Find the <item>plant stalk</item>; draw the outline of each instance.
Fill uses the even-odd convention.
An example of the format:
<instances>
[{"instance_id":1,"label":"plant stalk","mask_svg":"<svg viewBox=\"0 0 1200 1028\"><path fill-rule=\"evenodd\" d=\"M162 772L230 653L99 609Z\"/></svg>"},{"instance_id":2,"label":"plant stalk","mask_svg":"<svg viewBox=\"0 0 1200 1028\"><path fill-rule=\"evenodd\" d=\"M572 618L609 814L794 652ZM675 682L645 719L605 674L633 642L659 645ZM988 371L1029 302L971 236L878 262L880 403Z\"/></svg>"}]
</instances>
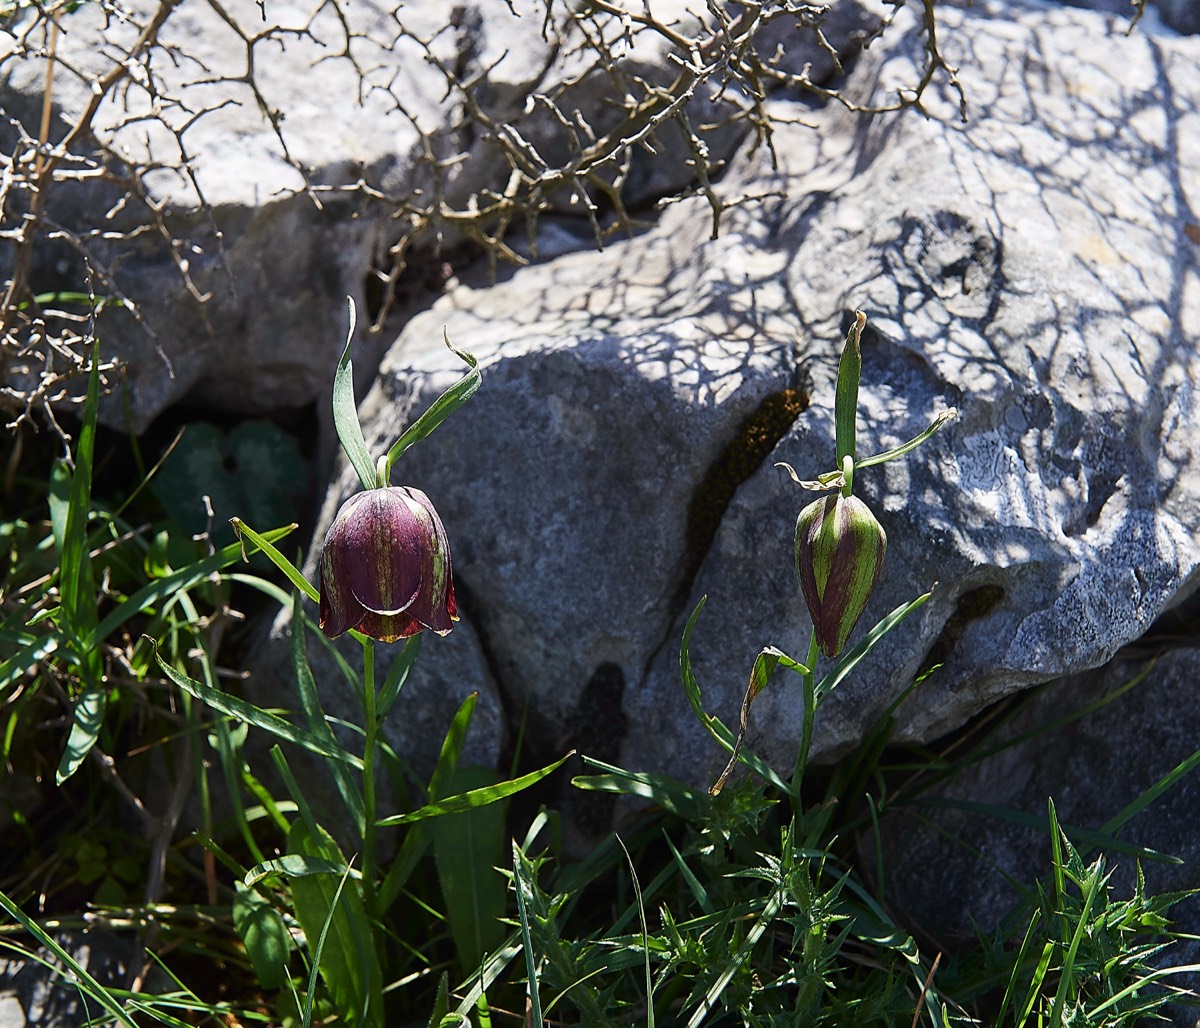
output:
<instances>
[{"instance_id":1,"label":"plant stalk","mask_svg":"<svg viewBox=\"0 0 1200 1028\"><path fill-rule=\"evenodd\" d=\"M804 708L801 742L791 783L795 809L798 815L802 810L801 788L812 740L815 712L815 669L819 654L819 647L814 626L812 631L805 666L810 669L802 675Z\"/></svg>"},{"instance_id":2,"label":"plant stalk","mask_svg":"<svg viewBox=\"0 0 1200 1028\"><path fill-rule=\"evenodd\" d=\"M365 731L363 754L363 803L364 815L362 861L362 890L364 906L370 919L377 918L375 876L377 807L375 781L375 754L377 741L378 721L376 706L377 699L374 662L375 650L375 640L369 638L363 641L363 692Z\"/></svg>"}]
</instances>

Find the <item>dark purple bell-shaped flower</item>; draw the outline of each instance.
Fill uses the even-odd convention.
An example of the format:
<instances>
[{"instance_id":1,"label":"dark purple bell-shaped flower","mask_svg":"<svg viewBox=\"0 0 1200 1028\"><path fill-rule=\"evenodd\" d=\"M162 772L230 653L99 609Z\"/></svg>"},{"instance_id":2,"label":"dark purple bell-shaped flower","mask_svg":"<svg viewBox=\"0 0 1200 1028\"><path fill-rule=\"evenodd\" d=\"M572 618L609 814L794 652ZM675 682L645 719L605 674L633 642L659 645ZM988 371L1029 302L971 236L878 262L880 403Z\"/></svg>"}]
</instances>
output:
<instances>
[{"instance_id":1,"label":"dark purple bell-shaped flower","mask_svg":"<svg viewBox=\"0 0 1200 1028\"><path fill-rule=\"evenodd\" d=\"M441 520L426 495L417 489L391 486L359 492L343 504L325 538L320 563L320 629L331 639L353 629L386 643L421 633L425 628L443 636L451 630L456 611L449 545Z\"/></svg>"}]
</instances>

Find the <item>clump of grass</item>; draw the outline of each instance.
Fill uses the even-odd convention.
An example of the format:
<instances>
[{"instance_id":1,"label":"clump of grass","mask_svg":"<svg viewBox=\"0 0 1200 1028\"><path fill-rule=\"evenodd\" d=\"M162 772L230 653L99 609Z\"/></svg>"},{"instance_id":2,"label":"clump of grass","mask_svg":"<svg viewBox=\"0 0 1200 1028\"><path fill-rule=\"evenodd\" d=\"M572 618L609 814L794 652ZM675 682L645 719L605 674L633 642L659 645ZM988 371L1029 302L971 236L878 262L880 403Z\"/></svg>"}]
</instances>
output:
<instances>
[{"instance_id":1,"label":"clump of grass","mask_svg":"<svg viewBox=\"0 0 1200 1028\"><path fill-rule=\"evenodd\" d=\"M78 991L90 1024L478 1025L701 1026L1136 1024L1181 998L1169 978L1194 968L1166 966L1170 908L1187 894L1147 895L1140 870L1132 897L1113 896L1104 855L1087 862L1049 805L1050 867L1011 916L957 955L927 950L884 902L883 821L961 768L928 754L897 777L884 759L898 698L848 759L820 772L807 766L814 715L878 642L929 599L925 592L850 640L873 579L882 544L869 520L845 547L836 520L825 537L812 527L840 504L825 501L801 514L796 553L828 631L799 661L768 644L754 657L737 728L708 712L688 655L704 602L684 628L680 679L693 711L730 762L710 790L587 757L575 788L631 799L639 811L581 861L565 858L554 811L542 810L527 824L512 824L507 799L560 768L566 757L512 780L460 761L475 699L467 699L447 729L436 768L423 784L379 738L379 725L395 708L423 636L411 635L381 681L375 677L376 638L352 630L363 651L361 670L338 656L338 666L362 699L362 721L335 734L307 660L310 644L331 645L301 600L321 596L274 544L289 530L264 532L234 520L247 549L262 551L291 584L290 593L262 577L232 569L241 547L198 549L172 567L159 532L131 528L92 491L100 362L96 353L74 459L52 469L44 525L23 517L0 526L9 550L1 632L10 649L0 668L7 760L15 754L35 703L54 702L63 711L59 785L86 792L89 807L150 811L109 760L122 724L133 717L170 736L168 811L143 843L118 856L120 828L88 837L66 824L58 863L41 876L68 875L85 891L86 911L47 911L32 877L18 875L1 895L0 947L43 962ZM235 583L292 608L293 712L252 705L221 681L219 625ZM392 464L469 398L481 379L471 357L464 377L377 462L368 454L354 408L349 343L334 386L335 424L365 490L388 488ZM857 471L906 455L946 420L893 451L858 460L854 448L860 315L844 348L837 395L835 468L801 484L848 499ZM797 676L806 704L795 761L777 769L744 744L754 700L781 669ZM119 987L88 974L56 936L70 924L130 933L146 948L145 968ZM323 824L295 767L298 754L325 772L343 809L335 824ZM409 785L399 811L384 817L374 801L380 772ZM199 798L200 829L177 838L180 807L190 794ZM1200 751L1127 810L1138 810L1200 762ZM268 767L250 763L249 733L273 737ZM421 608L429 618L453 605L441 593ZM146 887L138 898L130 857L143 861ZM436 562L438 538L412 551ZM380 834L394 835L390 857L381 860Z\"/></svg>"}]
</instances>

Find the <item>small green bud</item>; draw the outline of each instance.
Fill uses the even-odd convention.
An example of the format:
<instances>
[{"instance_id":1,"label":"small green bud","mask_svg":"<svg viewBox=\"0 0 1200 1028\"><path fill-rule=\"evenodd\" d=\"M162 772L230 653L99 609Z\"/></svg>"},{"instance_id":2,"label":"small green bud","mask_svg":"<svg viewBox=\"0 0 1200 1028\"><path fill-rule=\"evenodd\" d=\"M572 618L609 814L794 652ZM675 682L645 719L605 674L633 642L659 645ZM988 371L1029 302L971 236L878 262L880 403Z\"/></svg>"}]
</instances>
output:
<instances>
[{"instance_id":1,"label":"small green bud","mask_svg":"<svg viewBox=\"0 0 1200 1028\"><path fill-rule=\"evenodd\" d=\"M844 496L839 492L820 498L804 508L797 518L795 538L795 561L803 595L811 617L819 646L825 656L834 657L842 651L850 634L864 611L882 567L886 550L886 533L866 504L855 496Z\"/></svg>"}]
</instances>

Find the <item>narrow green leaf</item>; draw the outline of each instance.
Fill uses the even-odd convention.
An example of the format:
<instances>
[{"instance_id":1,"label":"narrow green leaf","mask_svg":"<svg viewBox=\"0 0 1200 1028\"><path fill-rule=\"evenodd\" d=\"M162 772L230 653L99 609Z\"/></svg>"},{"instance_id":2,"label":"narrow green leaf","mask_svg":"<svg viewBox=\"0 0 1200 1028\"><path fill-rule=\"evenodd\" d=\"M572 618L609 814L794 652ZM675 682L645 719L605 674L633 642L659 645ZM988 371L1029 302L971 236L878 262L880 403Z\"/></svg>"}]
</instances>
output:
<instances>
[{"instance_id":1,"label":"narrow green leaf","mask_svg":"<svg viewBox=\"0 0 1200 1028\"><path fill-rule=\"evenodd\" d=\"M397 899L407 883L409 878L431 846L431 836L429 829L434 821L415 824L406 831L398 853L391 861L378 892L378 904L380 911L385 913Z\"/></svg>"},{"instance_id":2,"label":"narrow green leaf","mask_svg":"<svg viewBox=\"0 0 1200 1028\"><path fill-rule=\"evenodd\" d=\"M341 749L322 709L315 680L306 655L306 619L302 615L299 592L293 592L293 615L291 625L291 656L299 700L311 734L331 749ZM364 825L363 799L356 778L344 762L337 761L328 765L343 804L360 834Z\"/></svg>"},{"instance_id":3,"label":"narrow green leaf","mask_svg":"<svg viewBox=\"0 0 1200 1028\"><path fill-rule=\"evenodd\" d=\"M526 892L532 890L532 884L527 882L525 875L524 857L514 840L513 845L513 879L518 911L518 917L527 973L527 993L529 1004L527 1015L527 1023L531 1021L538 1028L542 1028L544 1021L540 1000L537 973L537 961L534 953L526 904Z\"/></svg>"},{"instance_id":4,"label":"narrow green leaf","mask_svg":"<svg viewBox=\"0 0 1200 1028\"><path fill-rule=\"evenodd\" d=\"M574 787L590 791L607 792L638 797L646 800L689 821L696 820L708 806L708 797L667 776L648 772L633 772L599 760L585 754L581 757L585 765L598 769L605 774L590 776L577 776L571 780Z\"/></svg>"},{"instance_id":5,"label":"narrow green leaf","mask_svg":"<svg viewBox=\"0 0 1200 1028\"><path fill-rule=\"evenodd\" d=\"M74 456L74 471L70 475L69 505L60 546L60 587L65 616L72 632L81 636L97 622L95 596L88 587L89 569L86 540L87 522L90 511L94 451L99 398L99 342L92 349L90 374L79 436Z\"/></svg>"},{"instance_id":6,"label":"narrow green leaf","mask_svg":"<svg viewBox=\"0 0 1200 1028\"><path fill-rule=\"evenodd\" d=\"M137 1028L137 1023L111 993L94 978L85 967L81 964L48 933L4 893L0 891L0 907L19 924L44 948L54 955L63 970L53 969L70 981L86 995L95 1000L116 1022L129 1028ZM160 1022L164 1019L159 1015L154 1015Z\"/></svg>"},{"instance_id":7,"label":"narrow green leaf","mask_svg":"<svg viewBox=\"0 0 1200 1028\"><path fill-rule=\"evenodd\" d=\"M383 484L389 484L392 467L407 449L429 435L449 416L465 403L479 387L482 379L477 360L473 355L457 349L450 343L448 336L444 336L447 347L467 364L470 369L467 374L443 394L407 429L390 449L386 457Z\"/></svg>"},{"instance_id":8,"label":"narrow green leaf","mask_svg":"<svg viewBox=\"0 0 1200 1028\"><path fill-rule=\"evenodd\" d=\"M1075 963L1080 945L1090 926L1088 919L1093 904L1100 890L1100 883L1096 876L1089 876L1083 891L1083 905L1078 914L1078 921L1072 934L1059 973L1059 981L1052 1007L1050 1028L1059 1028L1063 1023L1063 1018L1068 999L1073 999L1076 990ZM1064 932L1067 928L1067 919L1062 917ZM1053 818L1053 806L1051 801L1052 820Z\"/></svg>"},{"instance_id":9,"label":"narrow green leaf","mask_svg":"<svg viewBox=\"0 0 1200 1028\"><path fill-rule=\"evenodd\" d=\"M444 738L429 786L428 795L431 800L439 800L452 791L452 782L455 776L459 757L466 738L479 694L473 692L466 697L458 709Z\"/></svg>"},{"instance_id":10,"label":"narrow green leaf","mask_svg":"<svg viewBox=\"0 0 1200 1028\"><path fill-rule=\"evenodd\" d=\"M1040 910L1034 912L1024 934L1020 949L1015 959L1011 963L1011 970L999 1010L996 1016L995 1024L1001 1025L1006 1023L1005 1018L1008 1008L1015 996L1015 991L1024 972L1026 967L1027 956L1036 934L1036 927L1042 916ZM1024 1017L1028 1017L1028 1004L1025 1009ZM1020 1019L1016 1023L1021 1024Z\"/></svg>"},{"instance_id":11,"label":"narrow green leaf","mask_svg":"<svg viewBox=\"0 0 1200 1028\"><path fill-rule=\"evenodd\" d=\"M444 907L464 979L478 968L484 956L502 943L508 930L502 922L507 902L507 879L497 868L504 860L507 804L502 802L435 819L431 825L434 859L445 903ZM453 789L467 791L498 784L497 772L485 767L460 767L453 779Z\"/></svg>"},{"instance_id":12,"label":"narrow green leaf","mask_svg":"<svg viewBox=\"0 0 1200 1028\"><path fill-rule=\"evenodd\" d=\"M704 710L700 688L693 672L690 660L690 641L697 621L706 601L706 596L700 599L685 625L680 650L680 671L687 697L697 719L722 748L732 754L737 746L736 735L715 715L709 714ZM757 774L786 793L790 793L789 787L777 773L760 757L751 750L743 746L738 750L738 760Z\"/></svg>"},{"instance_id":13,"label":"narrow green leaf","mask_svg":"<svg viewBox=\"0 0 1200 1028\"><path fill-rule=\"evenodd\" d=\"M249 538L256 548L262 550L293 584L315 602L319 602L319 592L283 554L271 544L268 534L259 534L248 526L239 518L233 518L229 521L238 537L244 535Z\"/></svg>"},{"instance_id":14,"label":"narrow green leaf","mask_svg":"<svg viewBox=\"0 0 1200 1028\"><path fill-rule=\"evenodd\" d=\"M856 470L877 465L904 456L915 449L934 434L945 424L957 417L958 413L957 408L950 407L936 415L929 427L914 437L898 447L880 453L855 463Z\"/></svg>"},{"instance_id":15,"label":"narrow green leaf","mask_svg":"<svg viewBox=\"0 0 1200 1028\"><path fill-rule=\"evenodd\" d=\"M650 963L650 941L642 891L635 865L623 840L617 834L616 839L624 853L630 874L630 880L633 885L641 932L641 945L643 956L645 990L647 1011L647 1028L655 1028L655 1017L653 999L653 978Z\"/></svg>"},{"instance_id":16,"label":"narrow green leaf","mask_svg":"<svg viewBox=\"0 0 1200 1028\"><path fill-rule=\"evenodd\" d=\"M177 594L187 590L240 559L244 548L242 544L234 543L199 561L167 576L149 583L113 609L98 625L92 635L93 640L106 639L127 621L160 602L172 600ZM260 543L266 546L290 534L297 526L294 524L254 536L256 548Z\"/></svg>"},{"instance_id":17,"label":"narrow green leaf","mask_svg":"<svg viewBox=\"0 0 1200 1028\"><path fill-rule=\"evenodd\" d=\"M356 312L353 300L348 298L349 306L349 324L346 345L335 372L332 397L334 425L342 448L357 474L364 489L368 490L377 487L376 469L368 451L359 420L354 390L351 350L356 323Z\"/></svg>"},{"instance_id":18,"label":"narrow green leaf","mask_svg":"<svg viewBox=\"0 0 1200 1028\"><path fill-rule=\"evenodd\" d=\"M232 907L234 925L252 962L260 987L269 991L280 988L287 977L287 962L290 945L290 936L282 917L270 900L242 882L235 882L235 894Z\"/></svg>"},{"instance_id":19,"label":"narrow green leaf","mask_svg":"<svg viewBox=\"0 0 1200 1028\"><path fill-rule=\"evenodd\" d=\"M101 686L85 690L76 701L74 709L72 727L56 773L56 782L60 786L73 775L95 744L102 724L107 702L107 690Z\"/></svg>"},{"instance_id":20,"label":"narrow green leaf","mask_svg":"<svg viewBox=\"0 0 1200 1028\"><path fill-rule=\"evenodd\" d=\"M552 764L529 774L492 786L476 789L432 802L410 813L388 817L376 823L380 827L393 826L421 821L433 817L474 809L499 801L526 789L555 771L574 754L573 749Z\"/></svg>"},{"instance_id":21,"label":"narrow green leaf","mask_svg":"<svg viewBox=\"0 0 1200 1028\"><path fill-rule=\"evenodd\" d=\"M381 972L371 925L357 890L327 874L290 879L295 912L309 942L310 951L338 1011L345 1023L366 1028L382 1027L384 1014ZM317 839L311 838L302 822L296 822L289 833L288 846L290 853L320 858L345 866L345 859L329 834L320 829Z\"/></svg>"},{"instance_id":22,"label":"narrow green leaf","mask_svg":"<svg viewBox=\"0 0 1200 1028\"><path fill-rule=\"evenodd\" d=\"M55 635L48 635L29 642L7 659L0 663L0 704L7 700L6 691L15 681L23 676L27 668L54 652L60 644L60 639Z\"/></svg>"},{"instance_id":23,"label":"narrow green leaf","mask_svg":"<svg viewBox=\"0 0 1200 1028\"><path fill-rule=\"evenodd\" d=\"M884 636L927 602L933 594L932 590L911 601L896 608L872 628L870 632L853 647L842 654L828 674L816 685L814 696L816 706L844 680Z\"/></svg>"},{"instance_id":24,"label":"narrow green leaf","mask_svg":"<svg viewBox=\"0 0 1200 1028\"><path fill-rule=\"evenodd\" d=\"M856 425L858 396L861 373L861 335L866 323L866 314L857 310L854 322L847 335L839 365L835 396L836 469L841 470L845 455L854 459L856 450Z\"/></svg>"},{"instance_id":25,"label":"narrow green leaf","mask_svg":"<svg viewBox=\"0 0 1200 1028\"><path fill-rule=\"evenodd\" d=\"M304 791L300 787L280 746L276 744L271 747L270 753L286 789L292 800L301 819L311 837L317 837L320 832L315 816L308 802Z\"/></svg>"},{"instance_id":26,"label":"narrow green leaf","mask_svg":"<svg viewBox=\"0 0 1200 1028\"><path fill-rule=\"evenodd\" d=\"M340 876L348 872L351 878L361 881L361 872L353 869L348 869L345 863L318 857L313 857L290 853L281 857L263 861L247 872L241 882L247 888L251 888L264 879L274 876L281 876L289 879L307 877L320 874Z\"/></svg>"},{"instance_id":27,"label":"narrow green leaf","mask_svg":"<svg viewBox=\"0 0 1200 1028\"><path fill-rule=\"evenodd\" d=\"M428 1028L439 1028L449 1013L448 972L443 972L440 978L435 998L435 1004L428 1023Z\"/></svg>"},{"instance_id":28,"label":"narrow green leaf","mask_svg":"<svg viewBox=\"0 0 1200 1028\"><path fill-rule=\"evenodd\" d=\"M1193 771L1200 763L1200 750L1197 750L1146 790L1103 825L1099 832L1106 834L1115 834L1139 813L1151 805L1164 793Z\"/></svg>"},{"instance_id":29,"label":"narrow green leaf","mask_svg":"<svg viewBox=\"0 0 1200 1028\"><path fill-rule=\"evenodd\" d=\"M186 692L224 714L252 725L317 754L361 768L361 760L337 747L333 746L278 716L237 697L232 696L201 682L189 678L161 658L156 641L144 636L152 647L154 657L163 673Z\"/></svg>"}]
</instances>

